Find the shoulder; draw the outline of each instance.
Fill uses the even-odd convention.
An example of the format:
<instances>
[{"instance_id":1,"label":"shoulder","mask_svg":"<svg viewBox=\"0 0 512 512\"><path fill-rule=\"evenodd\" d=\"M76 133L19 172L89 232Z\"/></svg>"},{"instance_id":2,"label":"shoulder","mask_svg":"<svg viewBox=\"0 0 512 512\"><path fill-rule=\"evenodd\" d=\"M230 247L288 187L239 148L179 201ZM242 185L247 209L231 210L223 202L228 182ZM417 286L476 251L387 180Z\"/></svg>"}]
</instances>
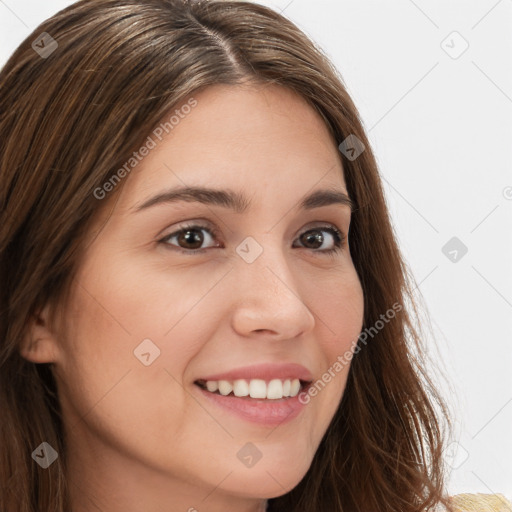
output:
<instances>
[{"instance_id":1,"label":"shoulder","mask_svg":"<svg viewBox=\"0 0 512 512\"><path fill-rule=\"evenodd\" d=\"M463 494L458 494L450 497L450 500L457 512L512 512L512 504L503 494L473 494L465 493Z\"/></svg>"}]
</instances>

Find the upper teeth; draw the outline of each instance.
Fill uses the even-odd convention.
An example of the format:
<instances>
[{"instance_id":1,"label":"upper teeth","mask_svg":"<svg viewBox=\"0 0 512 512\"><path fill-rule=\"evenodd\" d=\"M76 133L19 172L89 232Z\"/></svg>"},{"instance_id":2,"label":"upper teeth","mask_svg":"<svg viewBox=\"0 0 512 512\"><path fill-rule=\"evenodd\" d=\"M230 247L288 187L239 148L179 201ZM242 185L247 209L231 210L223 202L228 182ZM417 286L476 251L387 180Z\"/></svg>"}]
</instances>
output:
<instances>
[{"instance_id":1,"label":"upper teeth","mask_svg":"<svg viewBox=\"0 0 512 512\"><path fill-rule=\"evenodd\" d=\"M301 386L299 379L287 379L283 381L279 379L274 379L267 383L263 380L259 379L253 379L248 381L243 379L231 381L222 380L218 381L206 381L206 387L208 391L213 392L219 391L220 394L225 396L233 392L235 396L240 397L250 396L252 398L280 399L284 397L293 397L298 394Z\"/></svg>"}]
</instances>

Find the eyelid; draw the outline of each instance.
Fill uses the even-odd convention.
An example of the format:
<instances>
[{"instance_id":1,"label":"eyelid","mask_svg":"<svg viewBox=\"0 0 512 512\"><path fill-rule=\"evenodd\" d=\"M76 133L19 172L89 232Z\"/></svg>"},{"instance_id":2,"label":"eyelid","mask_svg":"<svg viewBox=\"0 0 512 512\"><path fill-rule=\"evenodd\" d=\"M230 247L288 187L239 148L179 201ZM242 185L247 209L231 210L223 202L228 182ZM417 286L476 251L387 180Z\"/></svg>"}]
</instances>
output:
<instances>
[{"instance_id":1,"label":"eyelid","mask_svg":"<svg viewBox=\"0 0 512 512\"><path fill-rule=\"evenodd\" d=\"M299 230L298 236L299 236L308 231L317 228L328 228L332 227L339 231L341 233L343 233L342 229L338 227L335 223L326 221L314 221L311 223L307 224L305 228L300 231Z\"/></svg>"},{"instance_id":2,"label":"eyelid","mask_svg":"<svg viewBox=\"0 0 512 512\"><path fill-rule=\"evenodd\" d=\"M220 237L221 233L215 224L208 220L203 218L196 218L198 219L186 220L176 223L170 232L167 227L164 232L169 232L161 237L165 239L173 235L175 235L188 228L200 228L208 231L212 234L219 235Z\"/></svg>"}]
</instances>

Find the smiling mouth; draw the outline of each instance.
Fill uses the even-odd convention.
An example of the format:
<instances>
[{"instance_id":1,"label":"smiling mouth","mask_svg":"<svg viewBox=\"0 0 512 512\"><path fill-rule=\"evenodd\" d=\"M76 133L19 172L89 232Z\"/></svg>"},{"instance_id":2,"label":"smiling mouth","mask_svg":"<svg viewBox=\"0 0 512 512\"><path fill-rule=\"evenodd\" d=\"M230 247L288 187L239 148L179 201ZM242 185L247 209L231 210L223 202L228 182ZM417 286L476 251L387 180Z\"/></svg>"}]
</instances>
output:
<instances>
[{"instance_id":1,"label":"smiling mouth","mask_svg":"<svg viewBox=\"0 0 512 512\"><path fill-rule=\"evenodd\" d=\"M275 400L294 398L300 393L307 390L313 381L304 381L300 379L274 379L267 381L260 379L239 379L232 381L223 380L215 381L206 381L202 378L193 383L204 390L216 395L246 399Z\"/></svg>"}]
</instances>

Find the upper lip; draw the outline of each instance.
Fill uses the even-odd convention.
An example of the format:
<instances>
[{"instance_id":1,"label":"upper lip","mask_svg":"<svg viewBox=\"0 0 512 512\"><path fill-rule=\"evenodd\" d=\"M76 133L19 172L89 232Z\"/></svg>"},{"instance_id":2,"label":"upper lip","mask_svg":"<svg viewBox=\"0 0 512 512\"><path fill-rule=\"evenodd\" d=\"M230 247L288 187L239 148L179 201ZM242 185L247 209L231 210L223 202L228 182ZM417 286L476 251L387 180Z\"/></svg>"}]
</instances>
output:
<instances>
[{"instance_id":1,"label":"upper lip","mask_svg":"<svg viewBox=\"0 0 512 512\"><path fill-rule=\"evenodd\" d=\"M231 381L242 379L248 380L255 379L261 379L267 381L274 379L298 379L305 382L310 382L313 378L311 372L302 365L294 363L279 364L273 363L253 365L233 369L223 373L208 375L197 380L202 381L218 381L222 380Z\"/></svg>"}]
</instances>

